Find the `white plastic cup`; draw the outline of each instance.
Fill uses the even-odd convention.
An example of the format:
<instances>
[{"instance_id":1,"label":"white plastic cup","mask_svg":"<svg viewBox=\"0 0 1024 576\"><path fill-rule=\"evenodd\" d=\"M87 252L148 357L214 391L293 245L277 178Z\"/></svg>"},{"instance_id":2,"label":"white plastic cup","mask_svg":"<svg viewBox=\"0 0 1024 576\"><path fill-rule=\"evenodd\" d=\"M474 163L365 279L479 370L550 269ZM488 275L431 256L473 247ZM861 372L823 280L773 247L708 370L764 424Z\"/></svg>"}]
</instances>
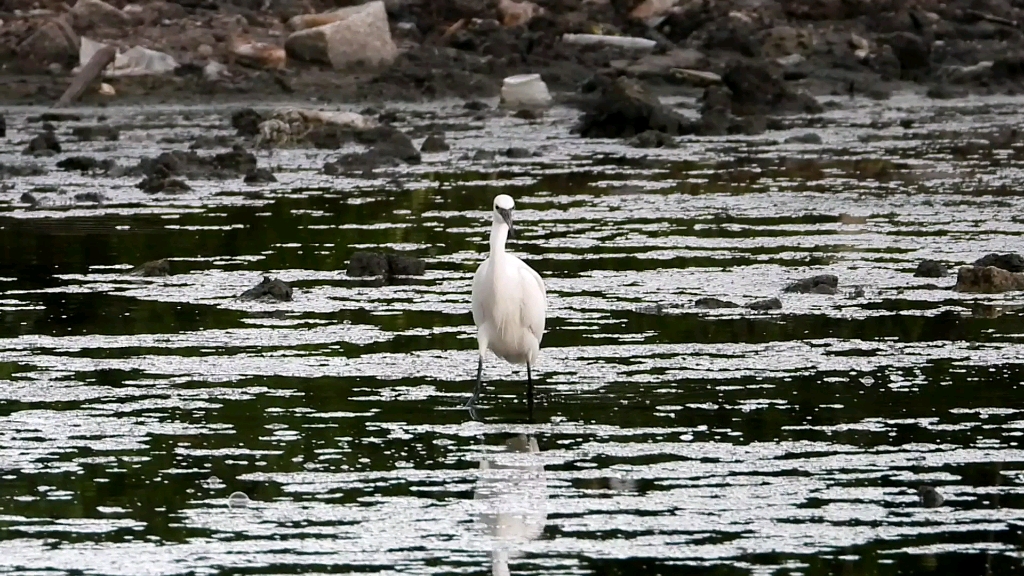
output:
<instances>
[{"instance_id":1,"label":"white plastic cup","mask_svg":"<svg viewBox=\"0 0 1024 576\"><path fill-rule=\"evenodd\" d=\"M504 78L501 94L501 105L510 108L518 109L527 108L544 108L551 105L552 99L547 87L539 74L523 74Z\"/></svg>"}]
</instances>

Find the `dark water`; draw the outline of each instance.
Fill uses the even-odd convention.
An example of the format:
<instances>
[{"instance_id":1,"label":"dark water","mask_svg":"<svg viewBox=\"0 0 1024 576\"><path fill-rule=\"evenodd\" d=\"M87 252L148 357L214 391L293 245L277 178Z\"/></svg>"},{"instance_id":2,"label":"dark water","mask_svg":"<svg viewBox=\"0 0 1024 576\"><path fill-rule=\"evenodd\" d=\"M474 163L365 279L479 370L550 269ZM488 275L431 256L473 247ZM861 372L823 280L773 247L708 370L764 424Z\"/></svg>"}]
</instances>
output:
<instances>
[{"instance_id":1,"label":"dark water","mask_svg":"<svg viewBox=\"0 0 1024 576\"><path fill-rule=\"evenodd\" d=\"M1021 251L1023 146L1004 130L1021 122L1019 100L923 101L907 97L885 102L847 101L812 124L763 136L695 139L674 150L637 150L612 141L582 142L567 133L575 113L559 109L537 124L506 118L470 119L457 105L409 109L403 128L417 134L443 121L454 149L407 170L346 178L321 175L325 152L306 150L261 152L260 164L274 169L280 183L253 187L238 180L189 182L196 190L176 196L142 194L132 178L97 177L61 171L0 181L0 572L22 574L688 574L1021 574L1024 521L1024 352L1020 294L982 296L953 293L956 266L991 252ZM520 239L511 246L548 281L549 309L534 422L527 421L522 371L490 357L479 422L462 409L475 377L475 336L468 310L471 275L485 254L490 200L500 192L516 197ZM103 113L126 127L118 143L73 143L68 122L57 126L67 151L113 156L124 166L164 149L185 148L196 134L231 134L224 110L86 110L83 125ZM425 278L381 287L346 277L347 258L361 249L406 250L428 261ZM28 161L18 153L37 126L12 109L0 162L53 165L58 158ZM234 298L266 274L294 283L295 301L270 305ZM841 290L834 296L781 293L787 282L818 273L838 274ZM694 300L710 296L741 304L777 295L782 311L695 310ZM465 154L514 144L541 151L533 160L471 161ZM162 279L126 276L133 264L169 257L173 275ZM952 264L954 276L928 280L911 275L924 257ZM939 507L921 506L917 489L933 485L945 499ZM822 146L780 142L810 129L824 137ZM103 205L71 199L81 192L101 192ZM32 210L17 199L33 189L42 206Z\"/></svg>"}]
</instances>

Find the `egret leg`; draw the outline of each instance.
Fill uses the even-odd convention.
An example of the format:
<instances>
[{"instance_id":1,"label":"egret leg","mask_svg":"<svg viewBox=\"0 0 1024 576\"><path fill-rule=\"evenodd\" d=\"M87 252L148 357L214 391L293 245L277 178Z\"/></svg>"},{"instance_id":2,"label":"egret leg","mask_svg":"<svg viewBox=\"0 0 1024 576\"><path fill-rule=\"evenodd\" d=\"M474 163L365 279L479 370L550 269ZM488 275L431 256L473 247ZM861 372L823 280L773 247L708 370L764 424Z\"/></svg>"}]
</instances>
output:
<instances>
[{"instance_id":1,"label":"egret leg","mask_svg":"<svg viewBox=\"0 0 1024 576\"><path fill-rule=\"evenodd\" d=\"M529 363L527 363L528 385L527 395L528 409L531 419L532 419L534 400L532 378L531 367Z\"/></svg>"},{"instance_id":2,"label":"egret leg","mask_svg":"<svg viewBox=\"0 0 1024 576\"><path fill-rule=\"evenodd\" d=\"M472 396L465 406L469 407L474 406L478 399L483 387L482 376L483 356L481 355L478 361L478 366L476 382Z\"/></svg>"}]
</instances>

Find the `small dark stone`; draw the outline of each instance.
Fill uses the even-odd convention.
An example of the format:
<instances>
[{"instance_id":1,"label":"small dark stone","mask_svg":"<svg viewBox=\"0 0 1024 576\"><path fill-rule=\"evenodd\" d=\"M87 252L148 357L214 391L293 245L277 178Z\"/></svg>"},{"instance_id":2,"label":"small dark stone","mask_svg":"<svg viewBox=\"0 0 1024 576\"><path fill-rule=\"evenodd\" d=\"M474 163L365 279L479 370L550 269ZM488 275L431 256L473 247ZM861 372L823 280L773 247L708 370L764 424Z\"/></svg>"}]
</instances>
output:
<instances>
[{"instance_id":1,"label":"small dark stone","mask_svg":"<svg viewBox=\"0 0 1024 576\"><path fill-rule=\"evenodd\" d=\"M1 114L0 115L0 138L5 138L6 136L6 121L5 117Z\"/></svg>"},{"instance_id":2,"label":"small dark stone","mask_svg":"<svg viewBox=\"0 0 1024 576\"><path fill-rule=\"evenodd\" d=\"M230 152L226 152L217 154L213 157L213 163L216 167L241 173L256 169L257 163L256 157L239 145L235 145Z\"/></svg>"},{"instance_id":3,"label":"small dark stone","mask_svg":"<svg viewBox=\"0 0 1024 576\"><path fill-rule=\"evenodd\" d=\"M838 287L838 279L835 275L825 274L803 279L790 284L784 288L783 292L800 293L835 294Z\"/></svg>"},{"instance_id":4,"label":"small dark stone","mask_svg":"<svg viewBox=\"0 0 1024 576\"><path fill-rule=\"evenodd\" d=\"M97 192L85 192L73 195L76 202L84 202L101 203L106 199L103 195Z\"/></svg>"},{"instance_id":5,"label":"small dark stone","mask_svg":"<svg viewBox=\"0 0 1024 576\"><path fill-rule=\"evenodd\" d=\"M926 259L919 263L915 271L914 276L919 277L937 278L947 276L947 268L939 262L934 260Z\"/></svg>"},{"instance_id":6,"label":"small dark stone","mask_svg":"<svg viewBox=\"0 0 1024 576\"><path fill-rule=\"evenodd\" d=\"M244 175L244 182L248 184L257 184L278 182L273 173L269 169L263 168L252 168Z\"/></svg>"},{"instance_id":7,"label":"small dark stone","mask_svg":"<svg viewBox=\"0 0 1024 576\"><path fill-rule=\"evenodd\" d=\"M136 187L147 193L173 193L187 191L192 189L182 180L165 176L153 175L145 177Z\"/></svg>"},{"instance_id":8,"label":"small dark stone","mask_svg":"<svg viewBox=\"0 0 1024 576\"><path fill-rule=\"evenodd\" d=\"M65 113L47 112L39 115L27 117L27 121L30 123L57 122L58 123L70 121L80 121L83 119L80 115L72 113Z\"/></svg>"},{"instance_id":9,"label":"small dark stone","mask_svg":"<svg viewBox=\"0 0 1024 576\"><path fill-rule=\"evenodd\" d=\"M934 487L926 485L918 487L919 504L923 507L930 508L934 508L942 506L944 502L944 498Z\"/></svg>"},{"instance_id":10,"label":"small dark stone","mask_svg":"<svg viewBox=\"0 0 1024 576\"><path fill-rule=\"evenodd\" d=\"M610 138L621 137L630 138L649 130L661 131L671 135L693 133L695 129L692 122L669 107L662 104L657 96L640 83L623 76L611 82L603 81L596 83L602 86L598 97L591 102L584 104L585 111L578 124L573 131L586 138Z\"/></svg>"},{"instance_id":11,"label":"small dark stone","mask_svg":"<svg viewBox=\"0 0 1024 576\"><path fill-rule=\"evenodd\" d=\"M239 136L252 137L259 135L259 124L265 119L257 112L251 108L244 108L233 113L231 117L231 125L236 129Z\"/></svg>"},{"instance_id":12,"label":"small dark stone","mask_svg":"<svg viewBox=\"0 0 1024 576\"><path fill-rule=\"evenodd\" d=\"M421 162L421 154L415 147L409 137L400 131L395 130L388 138L377 143L371 148L374 152L395 158L411 164L417 164Z\"/></svg>"},{"instance_id":13,"label":"small dark stone","mask_svg":"<svg viewBox=\"0 0 1024 576\"><path fill-rule=\"evenodd\" d=\"M205 135L199 135L189 146L189 150L229 147L233 147L235 144L234 138L226 135L217 135L213 136Z\"/></svg>"},{"instance_id":14,"label":"small dark stone","mask_svg":"<svg viewBox=\"0 0 1024 576\"><path fill-rule=\"evenodd\" d=\"M904 129L911 129L914 125L914 119L904 118L899 121L899 125Z\"/></svg>"},{"instance_id":15,"label":"small dark stone","mask_svg":"<svg viewBox=\"0 0 1024 576\"><path fill-rule=\"evenodd\" d=\"M477 161L489 161L494 160L496 156L494 152L489 150L478 150L472 155L472 160Z\"/></svg>"},{"instance_id":16,"label":"small dark stone","mask_svg":"<svg viewBox=\"0 0 1024 576\"><path fill-rule=\"evenodd\" d=\"M510 147L505 151L505 155L510 158L515 159L520 159L532 157L533 155L531 151L525 148L517 147Z\"/></svg>"},{"instance_id":17,"label":"small dark stone","mask_svg":"<svg viewBox=\"0 0 1024 576\"><path fill-rule=\"evenodd\" d=\"M279 301L291 301L293 291L290 285L278 279L272 279L268 277L264 277L262 281L254 287L242 293L239 298L243 300L271 299Z\"/></svg>"},{"instance_id":18,"label":"small dark stone","mask_svg":"<svg viewBox=\"0 0 1024 576\"><path fill-rule=\"evenodd\" d=\"M170 265L168 259L161 259L147 262L131 270L128 275L134 276L151 277L166 276L170 275Z\"/></svg>"},{"instance_id":19,"label":"small dark stone","mask_svg":"<svg viewBox=\"0 0 1024 576\"><path fill-rule=\"evenodd\" d=\"M699 308L708 309L739 308L738 304L720 299L711 297L704 297L694 301L694 307Z\"/></svg>"},{"instance_id":20,"label":"small dark stone","mask_svg":"<svg viewBox=\"0 0 1024 576\"><path fill-rule=\"evenodd\" d=\"M450 147L445 140L444 133L432 133L425 139L420 148L421 153L438 153L450 150Z\"/></svg>"},{"instance_id":21,"label":"small dark stone","mask_svg":"<svg viewBox=\"0 0 1024 576\"><path fill-rule=\"evenodd\" d=\"M760 300L747 304L746 308L757 311L765 311L782 309L782 303L780 299L776 297Z\"/></svg>"},{"instance_id":22,"label":"small dark stone","mask_svg":"<svg viewBox=\"0 0 1024 576\"><path fill-rule=\"evenodd\" d=\"M347 274L352 277L375 276L418 276L425 274L425 262L418 258L396 254L387 254L361 251L353 254L349 263Z\"/></svg>"},{"instance_id":23,"label":"small dark stone","mask_svg":"<svg viewBox=\"0 0 1024 576\"><path fill-rule=\"evenodd\" d=\"M933 99L937 99L941 100L950 99L961 97L966 95L966 91L954 88L945 84L940 84L929 87L926 92L926 96Z\"/></svg>"},{"instance_id":24,"label":"small dark stone","mask_svg":"<svg viewBox=\"0 0 1024 576\"><path fill-rule=\"evenodd\" d=\"M675 139L671 136L663 132L652 130L648 130L636 136L629 140L628 144L633 147L638 148L673 148L677 147Z\"/></svg>"},{"instance_id":25,"label":"small dark stone","mask_svg":"<svg viewBox=\"0 0 1024 576\"><path fill-rule=\"evenodd\" d=\"M993 253L985 256L974 262L973 265L982 267L993 266L1011 272L1024 272L1024 257L1018 254L1011 253L1001 254Z\"/></svg>"},{"instance_id":26,"label":"small dark stone","mask_svg":"<svg viewBox=\"0 0 1024 576\"><path fill-rule=\"evenodd\" d=\"M817 134L812 132L808 132L798 135L791 136L785 139L785 143L817 144L822 144L822 138Z\"/></svg>"},{"instance_id":27,"label":"small dark stone","mask_svg":"<svg viewBox=\"0 0 1024 576\"><path fill-rule=\"evenodd\" d=\"M100 162L94 158L86 156L70 156L57 162L56 166L64 170L73 171L79 171L86 172L100 167Z\"/></svg>"},{"instance_id":28,"label":"small dark stone","mask_svg":"<svg viewBox=\"0 0 1024 576\"><path fill-rule=\"evenodd\" d=\"M335 162L328 161L324 163L323 172L326 175L336 176L342 174L343 170L339 163Z\"/></svg>"},{"instance_id":29,"label":"small dark stone","mask_svg":"<svg viewBox=\"0 0 1024 576\"><path fill-rule=\"evenodd\" d=\"M84 126L72 128L72 135L80 141L94 141L98 140L115 141L119 140L119 131L115 128L104 125L97 125L93 126Z\"/></svg>"},{"instance_id":30,"label":"small dark stone","mask_svg":"<svg viewBox=\"0 0 1024 576\"><path fill-rule=\"evenodd\" d=\"M20 202L24 204L28 204L29 206L34 207L38 205L39 201L36 196L29 192L24 192L20 197Z\"/></svg>"},{"instance_id":31,"label":"small dark stone","mask_svg":"<svg viewBox=\"0 0 1024 576\"><path fill-rule=\"evenodd\" d=\"M26 155L37 155L38 152L48 151L54 153L61 153L61 147L56 135L51 131L47 131L32 138L23 152Z\"/></svg>"},{"instance_id":32,"label":"small dark stone","mask_svg":"<svg viewBox=\"0 0 1024 576\"><path fill-rule=\"evenodd\" d=\"M485 103L480 101L472 100L473 101L468 101L463 104L463 108L467 110L477 111L487 110L491 108Z\"/></svg>"},{"instance_id":33,"label":"small dark stone","mask_svg":"<svg viewBox=\"0 0 1024 576\"><path fill-rule=\"evenodd\" d=\"M543 116L543 112L539 110L525 108L516 111L512 115L513 117L526 120L540 120Z\"/></svg>"}]
</instances>

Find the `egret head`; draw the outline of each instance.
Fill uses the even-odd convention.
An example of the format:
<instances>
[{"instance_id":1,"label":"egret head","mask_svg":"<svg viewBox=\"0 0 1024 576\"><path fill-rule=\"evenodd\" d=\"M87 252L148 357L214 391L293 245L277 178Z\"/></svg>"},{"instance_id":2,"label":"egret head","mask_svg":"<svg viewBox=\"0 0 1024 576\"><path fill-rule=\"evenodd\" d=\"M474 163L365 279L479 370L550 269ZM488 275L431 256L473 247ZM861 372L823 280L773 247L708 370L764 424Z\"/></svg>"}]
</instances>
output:
<instances>
[{"instance_id":1,"label":"egret head","mask_svg":"<svg viewBox=\"0 0 1024 576\"><path fill-rule=\"evenodd\" d=\"M495 222L503 221L509 227L509 237L514 239L514 230L512 214L514 207L514 201L511 196L503 194L495 197L494 202L494 214Z\"/></svg>"}]
</instances>

